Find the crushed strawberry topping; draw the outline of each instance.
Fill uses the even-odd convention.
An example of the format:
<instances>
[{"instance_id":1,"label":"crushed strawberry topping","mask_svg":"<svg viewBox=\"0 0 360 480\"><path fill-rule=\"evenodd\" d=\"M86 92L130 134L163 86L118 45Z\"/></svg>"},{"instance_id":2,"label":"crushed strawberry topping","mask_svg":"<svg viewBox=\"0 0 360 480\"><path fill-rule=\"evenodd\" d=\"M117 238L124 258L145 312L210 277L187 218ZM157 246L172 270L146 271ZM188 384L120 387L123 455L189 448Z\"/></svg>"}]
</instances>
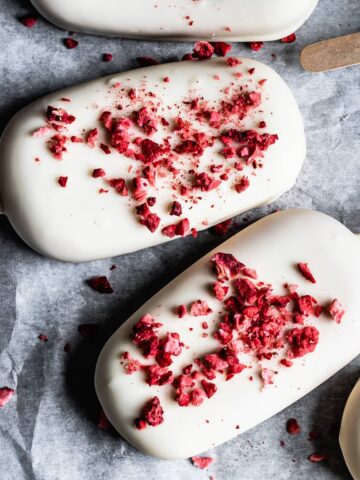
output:
<instances>
[{"instance_id":1,"label":"crushed strawberry topping","mask_svg":"<svg viewBox=\"0 0 360 480\"><path fill-rule=\"evenodd\" d=\"M191 457L192 462L197 468L204 469L210 466L214 461L215 460L211 457L204 457L195 456Z\"/></svg>"},{"instance_id":2,"label":"crushed strawberry topping","mask_svg":"<svg viewBox=\"0 0 360 480\"><path fill-rule=\"evenodd\" d=\"M281 41L281 42L286 43L292 43L296 41L296 35L297 34L293 33L287 36L282 38Z\"/></svg>"},{"instance_id":3,"label":"crushed strawberry topping","mask_svg":"<svg viewBox=\"0 0 360 480\"><path fill-rule=\"evenodd\" d=\"M143 408L141 417L135 421L135 426L140 430L146 427L146 423L152 426L157 426L164 422L163 412L164 413L158 397L155 396L145 404Z\"/></svg>"},{"instance_id":4,"label":"crushed strawberry topping","mask_svg":"<svg viewBox=\"0 0 360 480\"><path fill-rule=\"evenodd\" d=\"M100 277L95 277L88 279L86 283L94 290L100 293L104 293L108 294L113 293L113 289L111 286L109 281L106 276L98 276Z\"/></svg>"},{"instance_id":5,"label":"crushed strawberry topping","mask_svg":"<svg viewBox=\"0 0 360 480\"><path fill-rule=\"evenodd\" d=\"M228 57L223 62L234 68L227 73L228 81L218 86L219 96L218 100L205 98L201 89L197 86L186 91L183 97L172 104L165 104L166 90L171 87L171 77L162 76L161 89L165 90L164 99L157 91L158 87L150 88L145 74L142 84L133 85L129 80L109 86L108 93L109 102L107 108L99 112L96 124L83 127L73 115L62 107L54 104L47 107L44 126L40 126L33 134L35 138L45 137L47 148L55 159L60 160L70 153L74 154L80 148L91 148L96 152L100 151L107 155L122 155L121 165L128 165L118 173L119 178L105 178L109 166L100 163L93 173L94 178L105 177L97 182L96 193L107 193L106 182L122 196L127 198L117 200L128 204L130 209L138 215L138 224L147 228L149 232L163 235L169 238L188 235L197 236L197 226L191 224L190 211L211 194L215 207L218 199L222 198L228 183L234 194L243 192L250 187L258 169L266 167L266 151L279 140L276 132L266 132L266 123L261 117L268 99L263 87L266 79L254 80L236 57ZM229 53L232 46L224 42L210 42L202 41L195 44L191 59L196 61L208 58L214 54L223 56ZM66 41L68 48L77 47L77 41L69 37ZM150 59L143 59L143 64L158 63ZM207 226L210 222L204 218L200 225ZM229 222L216 228L225 230ZM170 221L176 216L180 218L178 222ZM214 75L214 79L220 80L220 75Z\"/></svg>"},{"instance_id":6,"label":"crushed strawberry topping","mask_svg":"<svg viewBox=\"0 0 360 480\"><path fill-rule=\"evenodd\" d=\"M286 429L288 433L292 435L296 435L300 434L301 430L301 428L298 422L295 418L291 418L287 421L286 425Z\"/></svg>"},{"instance_id":7,"label":"crushed strawberry topping","mask_svg":"<svg viewBox=\"0 0 360 480\"><path fill-rule=\"evenodd\" d=\"M341 304L337 299L334 299L328 308L328 310L331 316L335 321L337 324L341 323L342 318L345 313L345 310Z\"/></svg>"},{"instance_id":8,"label":"crushed strawberry topping","mask_svg":"<svg viewBox=\"0 0 360 480\"><path fill-rule=\"evenodd\" d=\"M8 387L1 387L0 390L0 408L5 406L10 400L13 395L14 395L15 392L16 391Z\"/></svg>"},{"instance_id":9,"label":"crushed strawberry topping","mask_svg":"<svg viewBox=\"0 0 360 480\"><path fill-rule=\"evenodd\" d=\"M316 281L307 263L298 263L298 268L300 272L304 277L306 279L312 283L316 283Z\"/></svg>"}]
</instances>

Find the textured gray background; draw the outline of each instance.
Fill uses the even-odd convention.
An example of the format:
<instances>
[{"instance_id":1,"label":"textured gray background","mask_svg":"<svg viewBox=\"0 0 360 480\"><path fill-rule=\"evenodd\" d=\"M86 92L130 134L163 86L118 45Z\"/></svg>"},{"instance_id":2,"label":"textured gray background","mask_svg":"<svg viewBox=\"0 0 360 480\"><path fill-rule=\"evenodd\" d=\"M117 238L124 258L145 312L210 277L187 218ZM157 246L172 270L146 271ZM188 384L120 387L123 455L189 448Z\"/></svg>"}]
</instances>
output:
<instances>
[{"instance_id":1,"label":"textured gray background","mask_svg":"<svg viewBox=\"0 0 360 480\"><path fill-rule=\"evenodd\" d=\"M0 384L16 388L18 394L0 413L0 475L3 480L166 479L192 480L209 478L209 472L197 470L187 461L163 461L147 457L136 451L112 431L100 431L96 425L99 408L92 384L95 362L102 345L114 330L149 297L195 260L224 240L206 231L196 239L188 238L126 256L80 265L63 264L39 256L22 243L5 218L0 218ZM305 120L308 145L308 156L296 186L273 205L239 217L230 235L276 208L303 207L318 209L334 216L356 232L360 232L360 181L359 148L360 130L360 67L332 73L315 75L304 73L298 64L299 52L304 45L325 38L360 30L360 2L356 0L320 0L319 6L306 25L299 30L297 43L290 45L273 42L256 54L241 44L233 46L235 53L254 57L271 64L289 83L297 98ZM77 49L69 51L61 43L66 33L41 19L34 29L25 29L16 17L33 11L28 0L0 0L0 95L1 129L19 108L42 95L59 88L103 75L136 67L135 57L147 55L166 61L179 58L191 48L191 44L145 42L76 35L80 43ZM210 452L217 460L209 470L218 480L323 479L349 479L337 442L340 418L346 398L360 373L360 360L359 358L318 389L280 414L249 432ZM83 283L87 277L108 274L116 292L108 296L93 292ZM82 339L77 332L77 325L91 322L98 324L101 332L95 339ZM287 435L284 424L289 417L297 417L303 429L301 436L294 438ZM321 464L311 464L306 458L314 450L328 455L329 460ZM321 432L321 437L312 445L307 438L308 432L314 428ZM110 63L102 63L101 58L103 52L112 52L115 59ZM40 343L36 336L42 332L48 335L49 343ZM71 342L73 352L69 355L63 352L65 342ZM116 270L108 272L112 263L119 265ZM285 449L279 446L280 439L286 442ZM272 62L271 53L278 55Z\"/></svg>"}]
</instances>

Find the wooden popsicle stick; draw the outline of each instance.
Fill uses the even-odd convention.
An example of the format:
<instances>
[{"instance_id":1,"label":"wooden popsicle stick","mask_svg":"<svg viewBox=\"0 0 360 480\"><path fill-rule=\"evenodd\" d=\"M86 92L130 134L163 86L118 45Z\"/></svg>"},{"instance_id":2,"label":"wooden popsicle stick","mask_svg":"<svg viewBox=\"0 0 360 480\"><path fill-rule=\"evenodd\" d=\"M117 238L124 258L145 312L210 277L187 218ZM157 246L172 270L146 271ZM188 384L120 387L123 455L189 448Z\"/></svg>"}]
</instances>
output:
<instances>
[{"instance_id":1,"label":"wooden popsicle stick","mask_svg":"<svg viewBox=\"0 0 360 480\"><path fill-rule=\"evenodd\" d=\"M322 72L360 64L360 32L348 35L338 37L315 43L304 48L301 53L300 58L300 62L304 69L311 72Z\"/></svg>"}]
</instances>

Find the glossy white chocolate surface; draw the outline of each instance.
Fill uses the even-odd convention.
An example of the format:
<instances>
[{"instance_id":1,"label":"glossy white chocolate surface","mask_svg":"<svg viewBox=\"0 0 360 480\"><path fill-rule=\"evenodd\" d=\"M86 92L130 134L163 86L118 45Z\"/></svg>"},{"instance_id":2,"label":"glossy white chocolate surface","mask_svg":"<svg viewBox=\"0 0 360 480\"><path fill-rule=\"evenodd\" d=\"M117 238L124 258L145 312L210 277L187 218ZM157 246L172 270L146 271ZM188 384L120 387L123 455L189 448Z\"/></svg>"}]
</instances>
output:
<instances>
[{"instance_id":1,"label":"glossy white chocolate surface","mask_svg":"<svg viewBox=\"0 0 360 480\"><path fill-rule=\"evenodd\" d=\"M191 227L201 230L254 207L271 202L292 187L301 168L305 155L305 140L302 119L293 95L282 79L269 67L250 59L242 59L243 63L235 67L229 67L223 58L202 62L182 62L141 69L101 79L51 94L31 104L16 115L5 130L0 143L0 205L15 229L25 242L40 253L60 260L79 262L124 254L170 240L160 230L180 218L169 215L169 207L175 198L183 203L183 217L189 218ZM135 171L144 168L140 161L127 158L113 149L111 155L106 155L99 147L100 142L109 143L105 131L98 122L102 111L110 110L114 116L124 115L142 107L143 103L130 101L127 92L131 89L151 91L159 105L158 114L170 121L170 126L159 130L151 139L160 142L168 135L173 135L172 125L184 100L202 96L213 106L223 100L223 91L231 85L234 90L242 88L261 91L262 103L242 121L242 128L277 134L279 139L264 152L263 167L255 170L245 167L243 172L232 171L233 178L209 192L201 192L201 201L195 203L174 195L168 183L160 177L156 188L149 188L149 195L157 197L156 205L151 209L162 218L157 232L152 233L140 223L135 211L136 202L130 197L123 197L107 184L107 179L123 177L130 185ZM50 152L47 142L56 132L51 132L40 138L33 137L33 132L45 125L47 105L59 107L76 116L76 122L66 126L65 134L85 137L87 133L96 126L99 130L99 139L95 148L82 144L68 142L62 160L56 160ZM207 148L201 159L201 167L206 172L210 163L219 164L226 162L220 152L222 145L216 140L214 147ZM251 181L249 189L239 194L234 190L234 179L243 174L248 175ZM91 172L96 168L104 168L107 177L94 179ZM58 183L59 176L68 176L67 188L61 188ZM124 108L120 113L116 108L119 94ZM266 129L258 129L259 121L266 121ZM109 190L107 194L98 194L101 188ZM144 133L138 128L135 133L141 137ZM261 86L257 83L263 79L268 80ZM163 82L164 77L169 77L170 83ZM251 76L248 71L252 68L256 70ZM61 98L69 98L71 102L64 102ZM204 125L205 132L211 134Z\"/></svg>"},{"instance_id":2,"label":"glossy white chocolate surface","mask_svg":"<svg viewBox=\"0 0 360 480\"><path fill-rule=\"evenodd\" d=\"M205 39L245 41L273 40L287 36L299 28L311 14L317 4L317 0L160 0L134 0L127 2L116 0L75 0L71 1L55 0L31 0L42 15L57 25L68 30L80 31L111 36L138 37L142 38L151 37L158 39Z\"/></svg>"},{"instance_id":3,"label":"glossy white chocolate surface","mask_svg":"<svg viewBox=\"0 0 360 480\"><path fill-rule=\"evenodd\" d=\"M308 210L290 210L273 214L255 223L230 239L189 268L151 299L123 324L106 344L98 360L95 381L97 393L105 413L120 434L136 447L147 454L164 458L184 458L197 454L228 440L262 422L304 396L342 368L360 353L359 337L360 333L360 299L359 295L360 239L339 222L324 214ZM214 380L218 387L216 394L198 407L179 407L174 400L174 390L172 386L149 387L142 372L126 375L118 357L127 350L134 359L144 360L139 349L132 344L130 337L133 325L147 312L164 325L159 332L177 332L187 346L170 367L176 376L184 366L220 345L213 337L203 338L201 324L204 319L211 325L218 319L219 304L209 290L209 285L215 280L210 265L210 258L216 252L231 253L241 261L258 272L259 280L273 284L275 294L284 294L283 283L298 284L298 293L313 295L323 306L335 297L340 300L346 311L341 323L337 323L324 313L319 319L312 318L306 323L317 327L320 334L319 342L314 352L294 360L291 368L282 367L276 359L274 367L278 372L273 384L263 390L259 375L259 364L255 362L243 362L253 366L226 382L223 376ZM134 428L133 419L137 417L144 403L155 395L159 396L164 409L164 422L158 426L139 431ZM197 299L206 300L214 312L206 317L194 317L189 315L180 320L172 311L179 303L188 305ZM301 276L295 265L299 262L308 262L318 283L312 284ZM273 366L272 361L261 362L263 367ZM248 381L251 374L254 381Z\"/></svg>"},{"instance_id":4,"label":"glossy white chocolate surface","mask_svg":"<svg viewBox=\"0 0 360 480\"><path fill-rule=\"evenodd\" d=\"M342 419L339 440L341 449L347 466L354 480L360 480L360 384L358 380L347 401L344 411Z\"/></svg>"}]
</instances>

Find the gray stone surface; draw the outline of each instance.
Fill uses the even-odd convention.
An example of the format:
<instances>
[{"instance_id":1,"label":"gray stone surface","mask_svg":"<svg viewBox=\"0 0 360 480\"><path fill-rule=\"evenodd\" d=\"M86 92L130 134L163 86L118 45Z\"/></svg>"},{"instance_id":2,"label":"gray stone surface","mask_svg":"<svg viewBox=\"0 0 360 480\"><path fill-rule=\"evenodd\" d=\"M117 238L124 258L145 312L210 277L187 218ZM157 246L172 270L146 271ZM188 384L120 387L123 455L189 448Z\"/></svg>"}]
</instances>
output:
<instances>
[{"instance_id":1,"label":"gray stone surface","mask_svg":"<svg viewBox=\"0 0 360 480\"><path fill-rule=\"evenodd\" d=\"M0 219L0 384L16 388L17 394L6 408L0 410L0 473L2 480L165 479L207 479L210 471L219 480L349 479L337 441L340 419L346 398L359 375L360 361L356 360L311 394L260 426L210 452L217 460L208 472L196 470L189 461L163 461L147 457L136 451L113 432L99 430L96 425L99 410L92 382L96 358L106 339L142 303L186 267L224 240L205 230L196 240L188 238L126 256L80 265L64 264L41 257L21 242L5 218ZM329 37L358 31L360 24L360 4L358 0L320 0L319 6L306 25L299 30L297 43L290 45L273 42L256 54L242 44L234 45L234 53L253 57L271 64L289 83L297 98L305 120L308 145L308 156L296 186L274 204L239 217L229 235L277 208L300 207L314 208L334 216L356 232L360 231L360 188L359 144L360 134L359 67L326 74L313 75L303 72L298 61L300 49L306 44ZM16 19L21 15L33 11L29 2L24 0L0 0L0 62L1 80L0 97L1 129L19 108L42 95L62 87L110 73L135 68L137 56L148 55L166 61L179 58L191 48L191 44L146 42L76 34L80 47L69 52L61 43L66 33L41 19L33 29L26 29ZM108 296L91 291L84 283L86 278L100 274L108 274L116 292ZM77 332L78 324L96 322L100 328L100 336L86 342ZM296 438L289 437L284 429L288 417L297 417L302 427L302 434ZM321 464L311 464L306 458L314 450L328 455L329 460ZM312 445L306 437L314 427L322 436ZM103 52L112 52L115 59L110 63L103 63L101 57ZM40 343L36 336L42 332L48 335L49 343ZM72 354L63 353L65 342L71 343ZM119 267L110 273L108 268L114 263ZM280 440L285 440L285 448L280 448ZM272 61L271 53L278 56Z\"/></svg>"}]
</instances>

